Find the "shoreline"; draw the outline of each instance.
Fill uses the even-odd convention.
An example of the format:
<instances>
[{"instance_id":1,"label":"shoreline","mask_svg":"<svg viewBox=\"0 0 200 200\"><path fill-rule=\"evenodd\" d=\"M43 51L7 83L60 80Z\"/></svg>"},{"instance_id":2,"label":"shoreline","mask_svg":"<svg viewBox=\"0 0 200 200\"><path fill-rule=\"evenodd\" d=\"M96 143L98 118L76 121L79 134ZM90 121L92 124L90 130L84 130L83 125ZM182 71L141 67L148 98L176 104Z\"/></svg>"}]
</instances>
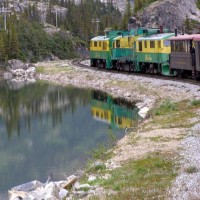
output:
<instances>
[{"instance_id":1,"label":"shoreline","mask_svg":"<svg viewBox=\"0 0 200 200\"><path fill-rule=\"evenodd\" d=\"M181 115L185 105L189 104L193 100L200 100L200 87L188 84L178 83L171 81L156 80L152 78L148 78L136 76L124 75L119 73L115 74L108 72L98 72L98 74L92 69L84 69L72 65L70 60L66 61L61 61L38 63L36 65L39 79L51 82L55 84L59 84L64 86L70 84L77 87L85 88L89 88L101 90L116 97L122 97L131 102L136 101L138 109L147 108L150 110L151 116L143 121L135 132L130 133L120 140L112 150L113 155L108 160L104 161L105 166L108 171L114 171L121 167L126 163L135 162L144 158L149 155L155 155L158 151L161 156L166 156L166 160L173 156L173 162L177 163L180 158L180 154L183 150L182 142L188 139L188 133L192 127L200 123L199 114L194 116L192 114L185 119L185 112L183 116ZM165 116L155 115L151 113L153 109L154 111L159 105L166 104L165 101L169 101L173 105L178 105L178 114L171 111ZM86 196L95 195L101 198L106 195L115 195L115 192L109 190L105 190L100 187L90 189L92 194ZM87 177L88 181L93 175L98 180L100 174L88 172ZM188 126L184 127L184 122L178 122L176 115L180 115L181 119L180 121L184 119L188 121ZM180 189L172 195L169 190L168 192L172 200L174 195L177 197L181 190L179 186L175 186ZM110 176L106 170L107 177L106 175L105 182ZM168 120L173 114L174 120L170 121ZM189 111L194 112L193 107L191 107ZM162 120L168 121L163 124ZM179 175L179 170L176 171Z\"/></svg>"}]
</instances>

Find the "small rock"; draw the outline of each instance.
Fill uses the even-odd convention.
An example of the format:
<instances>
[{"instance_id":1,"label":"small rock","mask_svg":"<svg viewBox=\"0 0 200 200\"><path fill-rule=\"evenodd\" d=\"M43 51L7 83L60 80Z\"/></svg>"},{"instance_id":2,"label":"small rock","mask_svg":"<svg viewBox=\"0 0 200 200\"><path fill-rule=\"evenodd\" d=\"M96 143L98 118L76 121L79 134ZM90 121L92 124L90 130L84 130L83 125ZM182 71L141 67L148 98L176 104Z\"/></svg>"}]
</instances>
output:
<instances>
[{"instance_id":1,"label":"small rock","mask_svg":"<svg viewBox=\"0 0 200 200\"><path fill-rule=\"evenodd\" d=\"M89 182L96 180L96 176L92 175L90 175L88 179L88 183Z\"/></svg>"},{"instance_id":2,"label":"small rock","mask_svg":"<svg viewBox=\"0 0 200 200\"><path fill-rule=\"evenodd\" d=\"M110 174L109 174L104 174L106 175L102 176L103 179L107 180L112 177L111 176Z\"/></svg>"},{"instance_id":3,"label":"small rock","mask_svg":"<svg viewBox=\"0 0 200 200\"><path fill-rule=\"evenodd\" d=\"M30 76L31 77L35 76L36 68L35 67L31 67L26 70L26 75Z\"/></svg>"},{"instance_id":4,"label":"small rock","mask_svg":"<svg viewBox=\"0 0 200 200\"><path fill-rule=\"evenodd\" d=\"M54 182L51 182L47 184L46 183L45 188L46 192L44 193L46 193L45 198L47 198L47 200L50 196L51 197L59 198L59 190L57 186Z\"/></svg>"},{"instance_id":5,"label":"small rock","mask_svg":"<svg viewBox=\"0 0 200 200\"><path fill-rule=\"evenodd\" d=\"M126 93L125 92L124 97L131 97L131 94L130 93Z\"/></svg>"},{"instance_id":6,"label":"small rock","mask_svg":"<svg viewBox=\"0 0 200 200\"><path fill-rule=\"evenodd\" d=\"M10 190L14 191L13 190L19 191L23 191L26 192L34 190L39 187L43 186L43 183L40 182L36 180L34 181L33 181L17 186L14 187Z\"/></svg>"},{"instance_id":7,"label":"small rock","mask_svg":"<svg viewBox=\"0 0 200 200\"><path fill-rule=\"evenodd\" d=\"M145 118L149 110L149 108L147 107L145 107L141 109L138 113L142 118Z\"/></svg>"},{"instance_id":8,"label":"small rock","mask_svg":"<svg viewBox=\"0 0 200 200\"><path fill-rule=\"evenodd\" d=\"M59 191L59 195L60 199L64 199L68 196L69 192L65 189L62 189Z\"/></svg>"},{"instance_id":9,"label":"small rock","mask_svg":"<svg viewBox=\"0 0 200 200\"><path fill-rule=\"evenodd\" d=\"M8 191L9 199L10 200L16 200L18 197L18 199L20 198L24 199L22 198L26 198L27 195L26 192L14 190L9 191L11 190Z\"/></svg>"},{"instance_id":10,"label":"small rock","mask_svg":"<svg viewBox=\"0 0 200 200\"><path fill-rule=\"evenodd\" d=\"M73 190L78 190L89 189L93 187L88 184L81 184L77 183L79 184L75 184L73 188L75 189Z\"/></svg>"},{"instance_id":11,"label":"small rock","mask_svg":"<svg viewBox=\"0 0 200 200\"><path fill-rule=\"evenodd\" d=\"M73 196L77 197L78 199L83 198L84 198L89 195L88 194L88 193L84 191L74 191L73 194Z\"/></svg>"}]
</instances>

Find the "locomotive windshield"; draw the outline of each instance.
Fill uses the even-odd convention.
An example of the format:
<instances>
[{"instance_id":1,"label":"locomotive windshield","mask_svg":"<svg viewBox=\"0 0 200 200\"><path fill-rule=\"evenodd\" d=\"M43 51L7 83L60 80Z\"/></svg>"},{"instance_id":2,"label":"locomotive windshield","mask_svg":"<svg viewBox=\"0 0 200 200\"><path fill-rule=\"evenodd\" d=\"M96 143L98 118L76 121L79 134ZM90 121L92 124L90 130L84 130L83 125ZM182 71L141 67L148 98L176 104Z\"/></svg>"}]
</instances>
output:
<instances>
[{"instance_id":1,"label":"locomotive windshield","mask_svg":"<svg viewBox=\"0 0 200 200\"><path fill-rule=\"evenodd\" d=\"M170 41L168 40L164 40L164 45L165 47L169 47L170 45Z\"/></svg>"}]
</instances>

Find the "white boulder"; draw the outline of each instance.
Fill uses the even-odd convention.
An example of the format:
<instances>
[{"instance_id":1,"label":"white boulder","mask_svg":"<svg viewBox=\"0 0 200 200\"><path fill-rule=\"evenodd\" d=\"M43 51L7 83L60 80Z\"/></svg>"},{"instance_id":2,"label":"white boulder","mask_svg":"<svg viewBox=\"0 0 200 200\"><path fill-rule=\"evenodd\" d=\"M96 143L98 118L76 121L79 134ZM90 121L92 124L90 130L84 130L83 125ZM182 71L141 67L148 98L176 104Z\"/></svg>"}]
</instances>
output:
<instances>
[{"instance_id":1,"label":"white boulder","mask_svg":"<svg viewBox=\"0 0 200 200\"><path fill-rule=\"evenodd\" d=\"M137 113L143 118L145 118L149 110L149 108L148 107L144 107Z\"/></svg>"}]
</instances>

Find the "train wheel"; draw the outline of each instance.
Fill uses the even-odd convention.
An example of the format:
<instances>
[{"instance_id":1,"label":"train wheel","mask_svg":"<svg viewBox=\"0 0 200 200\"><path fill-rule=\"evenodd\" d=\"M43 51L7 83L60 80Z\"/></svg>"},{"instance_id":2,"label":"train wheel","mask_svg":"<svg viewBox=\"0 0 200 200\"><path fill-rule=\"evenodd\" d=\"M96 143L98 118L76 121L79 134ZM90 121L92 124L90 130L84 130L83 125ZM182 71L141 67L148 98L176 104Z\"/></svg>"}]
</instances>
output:
<instances>
[{"instance_id":1,"label":"train wheel","mask_svg":"<svg viewBox=\"0 0 200 200\"><path fill-rule=\"evenodd\" d=\"M133 63L129 63L129 72L133 72L134 70L134 64Z\"/></svg>"},{"instance_id":2,"label":"train wheel","mask_svg":"<svg viewBox=\"0 0 200 200\"><path fill-rule=\"evenodd\" d=\"M184 78L185 76L184 71L183 70L179 70L178 69L177 74L179 78Z\"/></svg>"},{"instance_id":3,"label":"train wheel","mask_svg":"<svg viewBox=\"0 0 200 200\"><path fill-rule=\"evenodd\" d=\"M195 80L199 81L200 79L200 72L196 72L198 73L195 73L194 78Z\"/></svg>"},{"instance_id":4,"label":"train wheel","mask_svg":"<svg viewBox=\"0 0 200 200\"><path fill-rule=\"evenodd\" d=\"M120 63L120 71L123 71L123 64Z\"/></svg>"},{"instance_id":5,"label":"train wheel","mask_svg":"<svg viewBox=\"0 0 200 200\"><path fill-rule=\"evenodd\" d=\"M96 59L95 61L94 59L91 66L94 67L98 66L97 65Z\"/></svg>"},{"instance_id":6,"label":"train wheel","mask_svg":"<svg viewBox=\"0 0 200 200\"><path fill-rule=\"evenodd\" d=\"M96 67L99 68L100 67L100 63L98 59L96 62Z\"/></svg>"},{"instance_id":7,"label":"train wheel","mask_svg":"<svg viewBox=\"0 0 200 200\"><path fill-rule=\"evenodd\" d=\"M117 62L116 67L116 68L119 72L120 68L120 64L121 63Z\"/></svg>"},{"instance_id":8,"label":"train wheel","mask_svg":"<svg viewBox=\"0 0 200 200\"><path fill-rule=\"evenodd\" d=\"M105 69L106 69L106 60L103 60L102 63L102 68Z\"/></svg>"}]
</instances>

